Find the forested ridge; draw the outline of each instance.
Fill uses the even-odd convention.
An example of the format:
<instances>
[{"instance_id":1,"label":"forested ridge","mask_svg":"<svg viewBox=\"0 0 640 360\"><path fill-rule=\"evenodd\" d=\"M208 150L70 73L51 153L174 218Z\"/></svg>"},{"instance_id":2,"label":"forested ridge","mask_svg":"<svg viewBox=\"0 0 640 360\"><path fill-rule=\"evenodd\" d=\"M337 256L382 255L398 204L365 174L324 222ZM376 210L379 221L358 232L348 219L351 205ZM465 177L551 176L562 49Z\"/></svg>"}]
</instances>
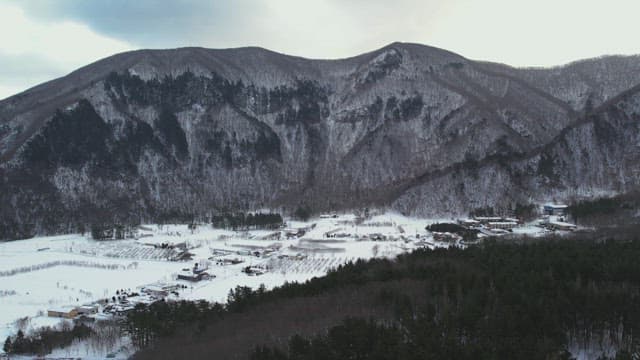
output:
<instances>
[{"instance_id":1,"label":"forested ridge","mask_svg":"<svg viewBox=\"0 0 640 360\"><path fill-rule=\"evenodd\" d=\"M637 358L640 354L640 345L637 334L640 326L640 242L632 235L606 238L582 234L572 238L527 239L518 243L491 241L464 250L455 248L417 251L394 260L378 259L347 264L321 278L315 278L303 284L286 284L273 290L237 288L230 293L228 305L201 303L160 303L147 307L138 307L127 319L128 330L144 349L137 353L135 359L217 358L216 359L568 359L579 351L587 349L597 358Z\"/></svg>"},{"instance_id":2,"label":"forested ridge","mask_svg":"<svg viewBox=\"0 0 640 360\"><path fill-rule=\"evenodd\" d=\"M0 189L0 203L12 205L0 207L0 240L14 240L36 236L75 233L96 225L134 226L141 223L202 222L221 212L238 213L267 209L298 218L297 209L307 209L312 215L363 208L385 208L416 217L443 218L506 212L525 219L534 217L533 204L553 199L571 204L606 194L622 194L640 187L636 164L640 163L640 56L595 58L549 69L523 69L472 60L446 50L417 44L393 43L370 52L344 59L312 60L258 48L218 49L190 48L133 51L114 55L0 102ZM576 211L580 222L590 222L592 209L584 205Z\"/></svg>"}]
</instances>

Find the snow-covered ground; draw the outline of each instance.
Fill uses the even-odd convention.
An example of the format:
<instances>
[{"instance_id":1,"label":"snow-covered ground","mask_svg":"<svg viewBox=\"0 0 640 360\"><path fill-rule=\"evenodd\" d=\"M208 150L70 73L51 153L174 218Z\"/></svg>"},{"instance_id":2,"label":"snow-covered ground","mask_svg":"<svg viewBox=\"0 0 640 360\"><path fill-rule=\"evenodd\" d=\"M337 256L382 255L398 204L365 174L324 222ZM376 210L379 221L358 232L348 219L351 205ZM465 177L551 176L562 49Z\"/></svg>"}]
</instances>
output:
<instances>
[{"instance_id":1,"label":"snow-covered ground","mask_svg":"<svg viewBox=\"0 0 640 360\"><path fill-rule=\"evenodd\" d=\"M116 290L127 289L135 291L144 285L178 283L188 286L177 297L184 299L204 299L210 301L224 302L230 290L238 286L258 287L262 284L269 288L293 281L302 281L325 274L330 269L359 258L392 257L424 245L424 240L430 237L424 227L436 220L406 218L396 214L382 214L356 226L353 215L317 218L306 222L289 221L285 230L260 230L241 232L214 229L204 224L192 231L185 225L144 225L137 239L110 241L96 241L80 234L44 237L0 243L0 340L16 333L19 328L26 330L59 324L62 320L47 317L47 310L87 304L116 295ZM202 263L209 259L209 273L216 276L210 280L193 283L175 279L183 268L191 268L196 261ZM173 252L153 245L175 245L185 243L190 253L194 254L193 260L180 262L166 260ZM263 275L249 276L242 271L248 265L267 269ZM216 265L222 259L243 261L236 264ZM385 236L384 241L370 240L371 233ZM305 228L305 234L299 237L286 234ZM338 236L327 237L332 232Z\"/></svg>"},{"instance_id":2,"label":"snow-covered ground","mask_svg":"<svg viewBox=\"0 0 640 360\"><path fill-rule=\"evenodd\" d=\"M386 212L356 225L354 216L349 214L332 217L315 218L307 222L288 221L286 229L237 232L212 228L204 224L191 231L186 225L143 225L137 239L110 241L94 241L89 236L73 235L42 237L0 244L0 341L20 329L27 330L42 326L59 324L62 320L47 317L47 310L93 303L102 299L109 299L122 289L136 291L148 284L178 284L187 285L176 298L225 302L230 290L238 286L258 287L262 284L269 288L293 281L302 281L325 274L330 269L350 261L375 257L393 257L420 247L447 246L435 242L424 227L435 222L452 221L449 219L417 219ZM196 263L209 263L208 273L216 276L210 280L193 283L175 279L183 269L192 267ZM162 246L184 244L194 256L190 261L169 261L176 251ZM91 357L86 346L79 345L74 348L57 351L56 355ZM242 271L247 266L266 269L263 275L250 276ZM541 230L533 227L524 227L517 232L529 234ZM225 259L241 263L221 265ZM293 236L300 229L306 230L303 236ZM95 355L100 358L107 353Z\"/></svg>"}]
</instances>

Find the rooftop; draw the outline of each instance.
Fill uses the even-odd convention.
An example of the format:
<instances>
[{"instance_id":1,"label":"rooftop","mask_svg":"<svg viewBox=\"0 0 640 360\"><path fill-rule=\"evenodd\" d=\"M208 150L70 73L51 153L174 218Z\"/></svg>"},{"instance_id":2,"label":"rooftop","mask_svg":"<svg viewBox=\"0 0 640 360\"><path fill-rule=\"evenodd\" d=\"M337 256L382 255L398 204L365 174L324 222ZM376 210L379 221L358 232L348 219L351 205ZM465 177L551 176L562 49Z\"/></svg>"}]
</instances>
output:
<instances>
[{"instance_id":1,"label":"rooftop","mask_svg":"<svg viewBox=\"0 0 640 360\"><path fill-rule=\"evenodd\" d=\"M563 204L555 204L547 203L549 204L545 204L544 207L548 207L558 209L563 209L568 207L567 205Z\"/></svg>"},{"instance_id":2,"label":"rooftop","mask_svg":"<svg viewBox=\"0 0 640 360\"><path fill-rule=\"evenodd\" d=\"M71 306L67 306L69 307L61 307L51 308L47 310L53 312L66 313L76 310L76 308Z\"/></svg>"}]
</instances>

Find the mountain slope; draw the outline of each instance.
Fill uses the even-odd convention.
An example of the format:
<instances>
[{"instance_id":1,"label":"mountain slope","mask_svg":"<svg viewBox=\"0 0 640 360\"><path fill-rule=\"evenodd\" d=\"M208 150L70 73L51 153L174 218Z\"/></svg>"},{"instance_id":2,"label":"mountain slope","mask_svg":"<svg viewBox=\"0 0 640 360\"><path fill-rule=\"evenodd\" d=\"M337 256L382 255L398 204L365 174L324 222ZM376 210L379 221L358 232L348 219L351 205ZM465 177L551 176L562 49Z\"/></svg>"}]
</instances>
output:
<instances>
[{"instance_id":1,"label":"mountain slope","mask_svg":"<svg viewBox=\"0 0 640 360\"><path fill-rule=\"evenodd\" d=\"M637 186L638 132L640 57L602 58L551 69L515 69L502 65L472 61L447 51L416 44L395 43L369 53L342 60L312 60L284 55L258 48L218 50L191 48L168 50L143 50L115 55L0 102L0 166L3 204L0 237L11 238L38 232L66 231L99 221L157 221L201 217L221 209L309 206L316 210L387 204L408 213L427 215L457 214L488 205L500 209L535 200L625 191Z\"/></svg>"}]
</instances>

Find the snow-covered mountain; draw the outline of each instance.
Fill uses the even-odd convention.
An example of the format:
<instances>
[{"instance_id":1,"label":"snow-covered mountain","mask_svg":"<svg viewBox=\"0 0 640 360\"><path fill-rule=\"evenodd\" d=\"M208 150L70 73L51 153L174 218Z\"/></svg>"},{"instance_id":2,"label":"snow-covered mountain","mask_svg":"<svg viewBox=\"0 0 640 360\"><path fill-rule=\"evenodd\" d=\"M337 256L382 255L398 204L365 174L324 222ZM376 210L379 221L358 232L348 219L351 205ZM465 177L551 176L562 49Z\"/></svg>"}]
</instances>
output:
<instances>
[{"instance_id":1,"label":"snow-covered mountain","mask_svg":"<svg viewBox=\"0 0 640 360\"><path fill-rule=\"evenodd\" d=\"M0 239L36 233L75 230L79 225L103 221L159 220L206 215L220 209L293 208L305 205L316 211L366 206L389 206L406 213L422 215L458 214L487 206L504 209L534 201L627 191L638 186L640 90L640 57L603 57L548 69L519 69L497 64L472 61L454 53L418 44L394 43L372 52L342 60L313 60L284 55L259 48L143 50L114 55L0 102Z\"/></svg>"}]
</instances>

